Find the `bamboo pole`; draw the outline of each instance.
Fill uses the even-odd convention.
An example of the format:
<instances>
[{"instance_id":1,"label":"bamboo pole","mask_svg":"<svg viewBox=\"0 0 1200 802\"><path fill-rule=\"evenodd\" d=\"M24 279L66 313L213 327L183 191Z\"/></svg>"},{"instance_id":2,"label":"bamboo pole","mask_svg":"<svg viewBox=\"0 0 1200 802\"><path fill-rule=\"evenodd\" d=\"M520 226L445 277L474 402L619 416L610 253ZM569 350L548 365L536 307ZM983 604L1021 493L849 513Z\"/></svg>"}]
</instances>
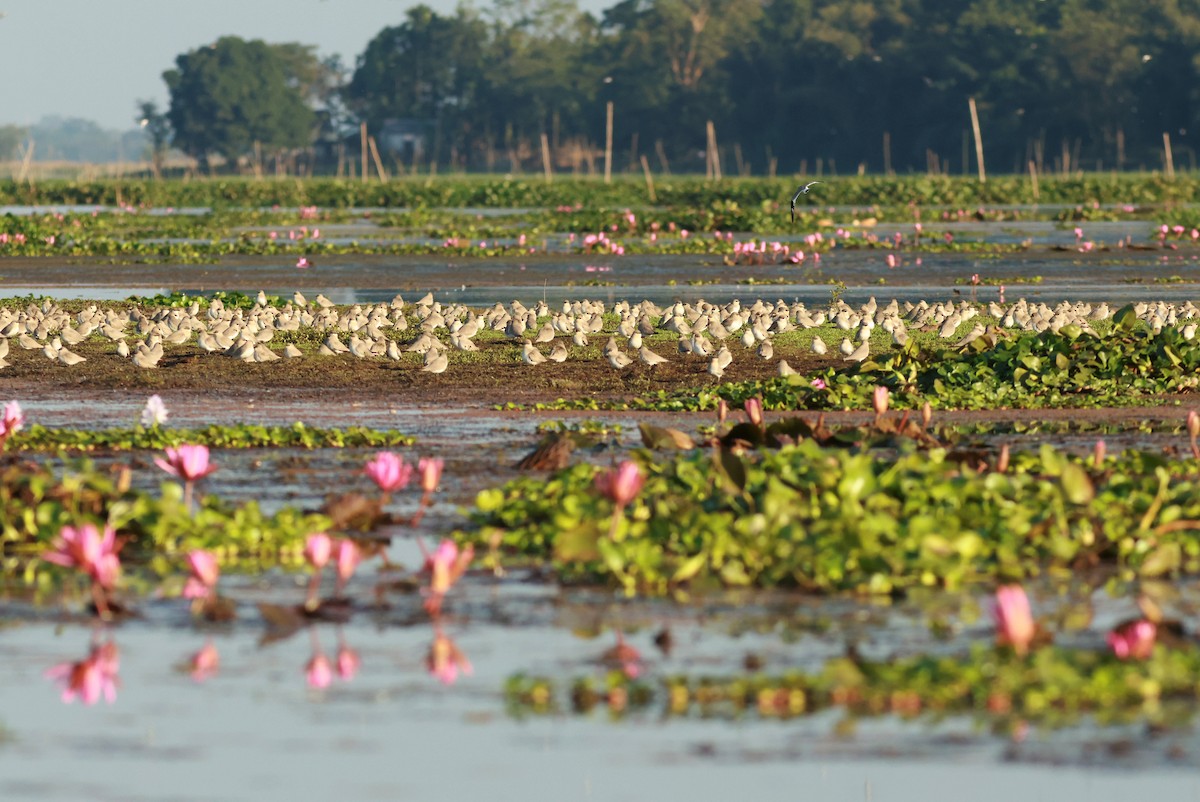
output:
<instances>
[{"instance_id":1,"label":"bamboo pole","mask_svg":"<svg viewBox=\"0 0 1200 802\"><path fill-rule=\"evenodd\" d=\"M639 156L647 188L648 195L650 202L657 202L657 198L652 176L646 156L643 154Z\"/></svg>"},{"instance_id":2,"label":"bamboo pole","mask_svg":"<svg viewBox=\"0 0 1200 802\"><path fill-rule=\"evenodd\" d=\"M665 175L670 175L669 165L664 147L661 139L655 141L655 148L656 154L660 162L661 169Z\"/></svg>"},{"instance_id":3,"label":"bamboo pole","mask_svg":"<svg viewBox=\"0 0 1200 802\"><path fill-rule=\"evenodd\" d=\"M360 126L360 141L361 161L360 178L361 182L366 183L368 179L368 166L367 162L368 158L368 135L366 122L362 122Z\"/></svg>"},{"instance_id":4,"label":"bamboo pole","mask_svg":"<svg viewBox=\"0 0 1200 802\"><path fill-rule=\"evenodd\" d=\"M368 142L371 153L380 181L385 183L389 180L383 165L374 137L368 137Z\"/></svg>"},{"instance_id":5,"label":"bamboo pole","mask_svg":"<svg viewBox=\"0 0 1200 802\"><path fill-rule=\"evenodd\" d=\"M713 121L709 120L706 125L711 156L712 172L712 179L719 181L722 177L719 154L715 130L715 126Z\"/></svg>"},{"instance_id":6,"label":"bamboo pole","mask_svg":"<svg viewBox=\"0 0 1200 802\"><path fill-rule=\"evenodd\" d=\"M36 143L31 137L28 147L24 151L21 168L17 179L18 183L24 181L29 171Z\"/></svg>"},{"instance_id":7,"label":"bamboo pole","mask_svg":"<svg viewBox=\"0 0 1200 802\"><path fill-rule=\"evenodd\" d=\"M1169 179L1174 179L1175 175L1172 150L1169 132L1163 132L1163 136L1166 176Z\"/></svg>"},{"instance_id":8,"label":"bamboo pole","mask_svg":"<svg viewBox=\"0 0 1200 802\"><path fill-rule=\"evenodd\" d=\"M614 106L612 101L606 102L606 135L605 154L604 181L606 184L611 183L612 151L613 143L613 128Z\"/></svg>"},{"instance_id":9,"label":"bamboo pole","mask_svg":"<svg viewBox=\"0 0 1200 802\"><path fill-rule=\"evenodd\" d=\"M981 183L986 182L986 176L984 162L984 156L980 125L975 101L973 97L969 99L969 108L974 138L978 170L979 179Z\"/></svg>"},{"instance_id":10,"label":"bamboo pole","mask_svg":"<svg viewBox=\"0 0 1200 802\"><path fill-rule=\"evenodd\" d=\"M1033 197L1035 202L1037 202L1040 196L1039 189L1037 168L1035 163L1031 158L1028 162L1028 168L1031 179Z\"/></svg>"},{"instance_id":11,"label":"bamboo pole","mask_svg":"<svg viewBox=\"0 0 1200 802\"><path fill-rule=\"evenodd\" d=\"M551 161L548 135L544 131L541 135L541 149L545 180L547 183L551 183L553 179L553 175Z\"/></svg>"}]
</instances>

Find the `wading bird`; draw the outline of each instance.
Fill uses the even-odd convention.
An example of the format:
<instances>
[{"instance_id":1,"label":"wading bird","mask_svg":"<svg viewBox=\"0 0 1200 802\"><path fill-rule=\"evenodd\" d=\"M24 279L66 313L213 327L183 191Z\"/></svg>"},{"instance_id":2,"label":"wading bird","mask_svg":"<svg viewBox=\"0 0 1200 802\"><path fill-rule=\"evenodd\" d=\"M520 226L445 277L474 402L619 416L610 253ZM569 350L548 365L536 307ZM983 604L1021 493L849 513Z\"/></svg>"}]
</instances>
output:
<instances>
[{"instance_id":1,"label":"wading bird","mask_svg":"<svg viewBox=\"0 0 1200 802\"><path fill-rule=\"evenodd\" d=\"M812 186L824 182L816 181L812 181L801 187L793 197L790 204L791 220L794 224L796 203L801 194L808 194Z\"/></svg>"}]
</instances>

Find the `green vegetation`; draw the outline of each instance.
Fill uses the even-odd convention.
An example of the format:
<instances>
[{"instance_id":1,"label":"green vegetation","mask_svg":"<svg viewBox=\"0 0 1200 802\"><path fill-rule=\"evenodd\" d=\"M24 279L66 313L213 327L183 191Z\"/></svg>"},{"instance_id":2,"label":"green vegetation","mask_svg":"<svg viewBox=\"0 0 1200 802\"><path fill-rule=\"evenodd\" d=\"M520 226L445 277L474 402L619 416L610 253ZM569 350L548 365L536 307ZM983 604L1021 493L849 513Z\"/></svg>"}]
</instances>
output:
<instances>
[{"instance_id":1,"label":"green vegetation","mask_svg":"<svg viewBox=\"0 0 1200 802\"><path fill-rule=\"evenodd\" d=\"M392 447L412 445L416 440L395 430L381 431L359 426L336 429L314 428L298 422L290 426L268 426L247 424L227 425L214 424L198 429L167 427L137 427L100 430L49 428L36 424L11 436L5 445L9 451L92 451L158 449L186 444L192 444L223 448L306 448Z\"/></svg>"},{"instance_id":2,"label":"green vegetation","mask_svg":"<svg viewBox=\"0 0 1200 802\"><path fill-rule=\"evenodd\" d=\"M627 594L662 594L686 588L755 586L793 587L812 592L896 593L913 586L959 587L973 582L1069 571L1086 566L1106 566L1126 575L1156 576L1200 572L1200 493L1194 461L1169 464L1159 455L1131 452L1096 468L1046 446L1036 453L1017 453L1007 468L996 458L903 447L895 459L845 449L825 449L810 439L773 450L741 452L735 449L687 452L657 464L642 456L646 487L622 515L592 487L597 468L580 463L546 480L525 477L479 494L471 517L473 528L458 537L492 549L490 561L548 563L563 582L604 582L623 588Z\"/></svg>"},{"instance_id":3,"label":"green vegetation","mask_svg":"<svg viewBox=\"0 0 1200 802\"><path fill-rule=\"evenodd\" d=\"M255 571L280 563L297 563L306 536L330 528L330 519L286 508L273 515L265 515L254 500L233 506L213 496L202 497L197 508L188 510L180 483L163 482L159 493L153 494L130 489L128 469L115 469L116 473L103 472L84 461L56 471L46 465L12 464L0 471L0 556L3 560L4 582L44 587L73 572L34 559L49 548L63 526L76 526L88 522L112 525L125 543L121 555L123 562L141 566L158 575L173 574L186 551L200 547L215 552L224 563Z\"/></svg>"},{"instance_id":4,"label":"green vegetation","mask_svg":"<svg viewBox=\"0 0 1200 802\"><path fill-rule=\"evenodd\" d=\"M882 354L847 369L826 368L807 376L793 376L658 393L628 400L564 399L536 406L540 409L649 409L671 411L715 409L721 399L740 406L747 398L760 397L768 410L869 409L875 386L889 387L893 408L917 409L927 402L939 409L1040 408L1080 406L1118 406L1145 402L1160 394L1193 392L1200 383L1200 346L1172 327L1153 335L1128 307L1118 312L1113 330L1106 336L1085 333L1076 325L1066 325L1057 333L1025 333L999 340L992 347L983 336L959 351L923 351L912 339L907 347Z\"/></svg>"},{"instance_id":5,"label":"green vegetation","mask_svg":"<svg viewBox=\"0 0 1200 802\"><path fill-rule=\"evenodd\" d=\"M1100 725L1150 721L1157 726L1180 727L1192 722L1199 688L1194 679L1200 668L1200 650L1191 644L1174 650L1159 645L1148 661L1121 661L1107 652L1061 647L1043 647L1027 657L1017 657L1010 649L975 645L963 656L913 655L883 661L834 659L815 672L794 671L778 675L750 674L743 676L667 676L657 681L630 678L615 670L600 678L580 677L570 683L568 699L561 699L553 679L517 674L507 680L504 691L510 714L519 717L565 711L584 715L603 708L616 715L644 712L655 706L663 718L687 717L784 719L817 714L838 707L854 717L893 714L903 716L965 714L1012 725L1022 720L1049 727L1071 726L1090 714Z\"/></svg>"}]
</instances>

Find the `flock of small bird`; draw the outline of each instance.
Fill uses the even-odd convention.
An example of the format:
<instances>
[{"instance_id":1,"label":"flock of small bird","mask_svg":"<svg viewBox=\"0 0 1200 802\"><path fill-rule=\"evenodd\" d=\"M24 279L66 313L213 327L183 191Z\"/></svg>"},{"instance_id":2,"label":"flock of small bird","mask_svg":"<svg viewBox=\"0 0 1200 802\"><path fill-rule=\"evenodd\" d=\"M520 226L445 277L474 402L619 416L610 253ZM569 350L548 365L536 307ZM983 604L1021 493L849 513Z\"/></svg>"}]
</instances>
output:
<instances>
[{"instance_id":1,"label":"flock of small bird","mask_svg":"<svg viewBox=\"0 0 1200 802\"><path fill-rule=\"evenodd\" d=\"M704 302L667 304L619 302L610 309L598 301L565 301L556 309L543 301L528 307L518 301L482 309L436 302L430 294L411 304L398 295L387 303L339 307L320 294L311 302L297 291L291 302L276 308L261 291L253 309L229 308L216 298L204 310L197 301L188 308L89 307L72 315L49 301L16 309L0 309L0 369L8 365L9 340L68 367L87 360L70 348L95 335L112 343L114 353L141 368L157 368L166 347L194 344L205 352L256 363L304 356L304 352L291 342L277 352L269 346L278 333L314 329L323 337L317 353L401 361L407 352L421 355L425 373L445 373L453 351L479 351L475 338L487 330L520 347L521 362L531 366L568 360L572 348L586 348L592 338L608 336L601 353L612 369L622 370L637 362L651 369L678 358L707 359L707 373L719 379L739 352L769 361L775 359L774 337L788 331L817 328L829 324L844 334L839 349L845 362L864 362L871 354L871 337L877 327L890 334L894 346L906 345L910 331L935 332L959 349L983 337L992 344L1008 330L1056 331L1071 323L1089 332L1091 324L1114 314L1107 304L1061 303L1053 307L1020 299L1011 305L959 303L877 303L874 298L856 308L840 300L819 308L784 301L716 304ZM1162 302L1137 304L1134 312L1154 330L1179 325L1186 339L1194 338L1200 310L1189 301L1178 305ZM668 356L651 349L648 339L666 333L676 340L676 353ZM962 336L959 329L985 311L995 322L987 326L979 320ZM830 347L817 335L810 345L813 354L826 355ZM781 376L795 373L784 359L776 365ZM606 331L606 313L616 315L616 327Z\"/></svg>"}]
</instances>

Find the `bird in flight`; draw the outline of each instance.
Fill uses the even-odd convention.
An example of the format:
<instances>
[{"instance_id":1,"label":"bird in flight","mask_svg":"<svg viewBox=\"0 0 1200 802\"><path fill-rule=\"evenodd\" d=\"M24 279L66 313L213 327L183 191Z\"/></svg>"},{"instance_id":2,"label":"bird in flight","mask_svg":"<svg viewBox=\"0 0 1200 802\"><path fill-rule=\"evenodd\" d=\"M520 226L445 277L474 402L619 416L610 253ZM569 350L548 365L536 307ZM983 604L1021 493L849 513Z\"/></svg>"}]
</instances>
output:
<instances>
[{"instance_id":1,"label":"bird in flight","mask_svg":"<svg viewBox=\"0 0 1200 802\"><path fill-rule=\"evenodd\" d=\"M824 182L817 181L813 181L806 184L798 190L796 194L792 198L790 207L791 213L791 220L794 224L796 204L797 199L803 194L808 194L811 188L815 185Z\"/></svg>"}]
</instances>

